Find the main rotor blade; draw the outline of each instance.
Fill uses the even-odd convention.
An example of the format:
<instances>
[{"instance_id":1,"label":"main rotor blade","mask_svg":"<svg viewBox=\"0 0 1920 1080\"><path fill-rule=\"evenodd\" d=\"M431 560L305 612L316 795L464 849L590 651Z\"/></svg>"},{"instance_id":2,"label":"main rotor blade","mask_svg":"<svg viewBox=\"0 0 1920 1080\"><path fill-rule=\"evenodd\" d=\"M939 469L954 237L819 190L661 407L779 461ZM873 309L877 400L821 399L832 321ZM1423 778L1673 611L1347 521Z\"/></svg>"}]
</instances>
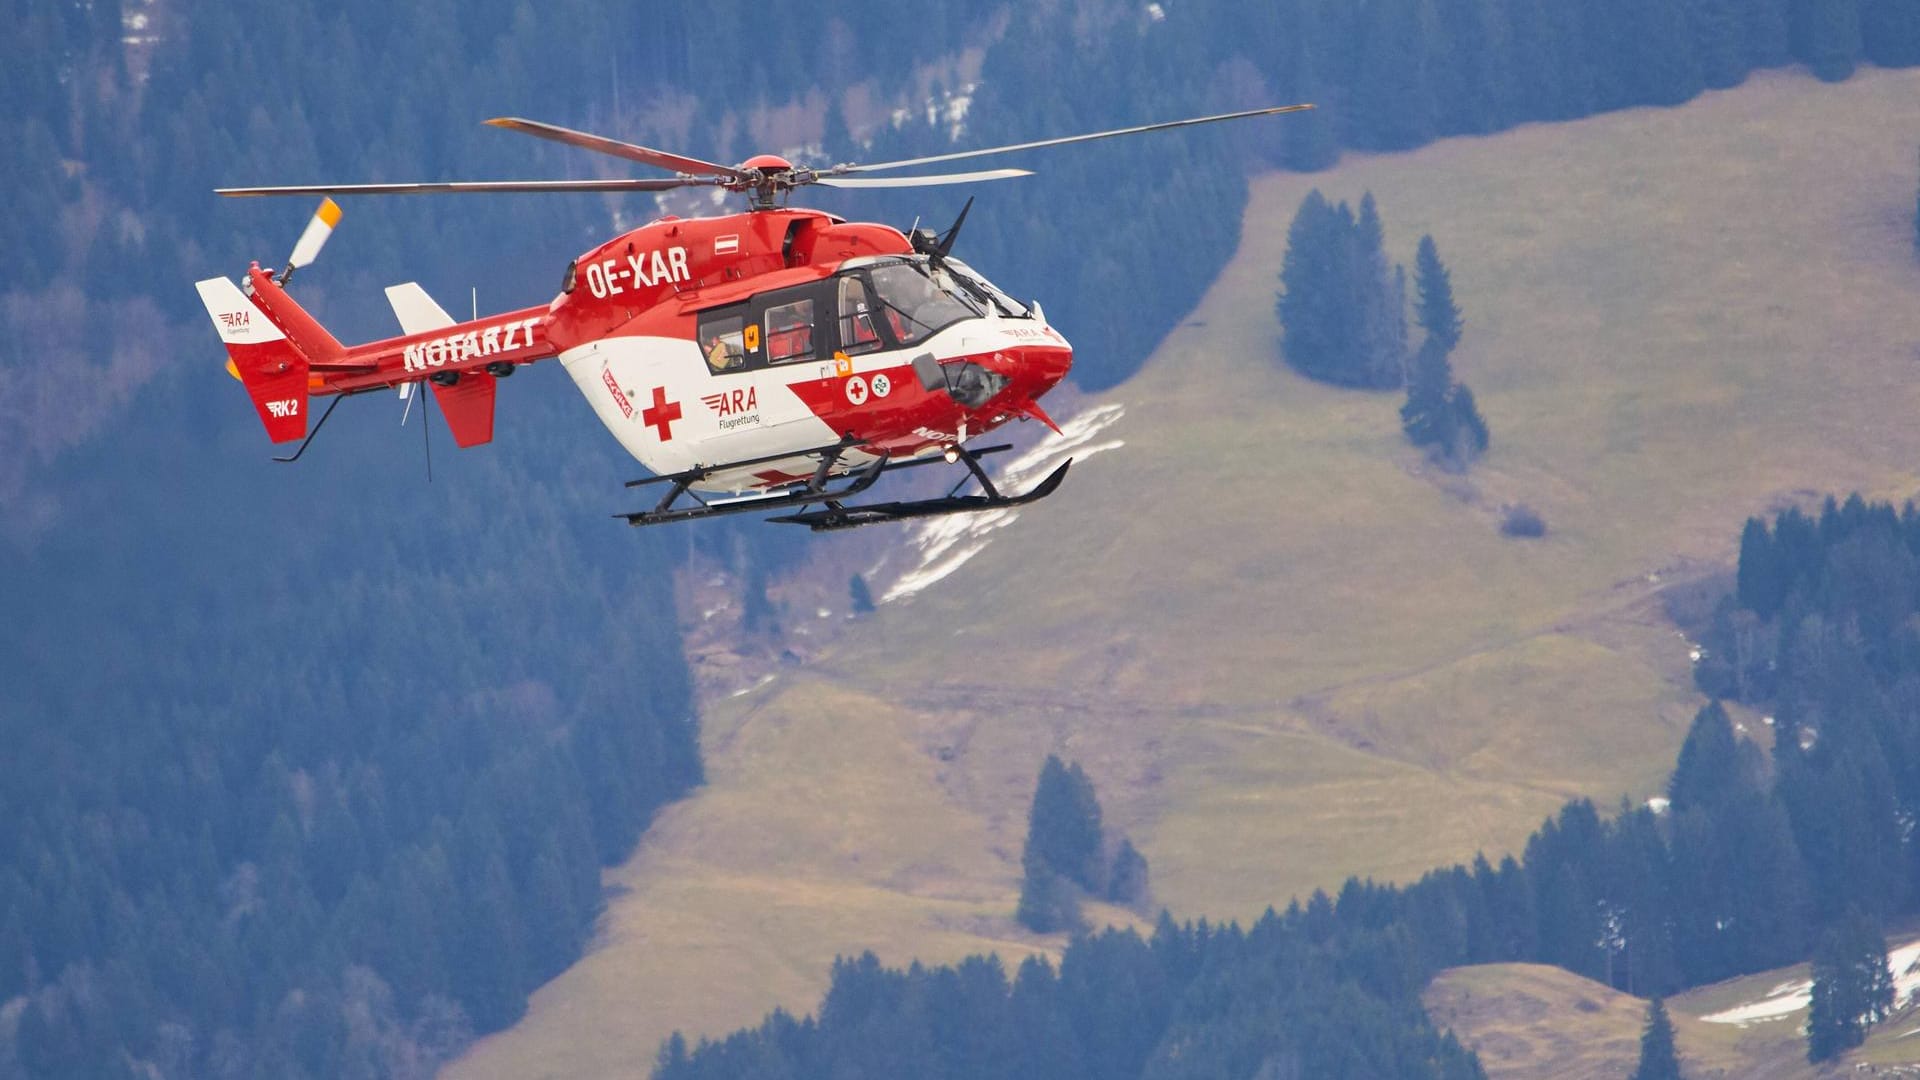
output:
<instances>
[{"instance_id":1,"label":"main rotor blade","mask_svg":"<svg viewBox=\"0 0 1920 1080\"><path fill-rule=\"evenodd\" d=\"M296 195L347 195L534 192L656 192L691 186L720 186L726 182L721 178L682 177L663 179L565 180L490 181L321 185L228 188L216 189L216 194L233 197Z\"/></svg>"},{"instance_id":2,"label":"main rotor blade","mask_svg":"<svg viewBox=\"0 0 1920 1080\"><path fill-rule=\"evenodd\" d=\"M653 149L545 123L512 117L502 117L484 121L489 125L682 173L719 175L736 180L744 179L744 174L729 166L681 155Z\"/></svg>"},{"instance_id":3,"label":"main rotor blade","mask_svg":"<svg viewBox=\"0 0 1920 1080\"><path fill-rule=\"evenodd\" d=\"M1000 169L966 173L903 177L849 178L829 176L819 176L814 182L831 187L852 189L859 188L900 188L976 182L1011 178L1032 175L1031 170L1015 169Z\"/></svg>"},{"instance_id":4,"label":"main rotor blade","mask_svg":"<svg viewBox=\"0 0 1920 1080\"><path fill-rule=\"evenodd\" d=\"M881 163L836 167L834 174L842 175L937 163L1038 148L1047 147L1236 119L1313 110L1313 104L1294 104L1195 118L1150 124L1095 133L1054 138L1004 146Z\"/></svg>"}]
</instances>

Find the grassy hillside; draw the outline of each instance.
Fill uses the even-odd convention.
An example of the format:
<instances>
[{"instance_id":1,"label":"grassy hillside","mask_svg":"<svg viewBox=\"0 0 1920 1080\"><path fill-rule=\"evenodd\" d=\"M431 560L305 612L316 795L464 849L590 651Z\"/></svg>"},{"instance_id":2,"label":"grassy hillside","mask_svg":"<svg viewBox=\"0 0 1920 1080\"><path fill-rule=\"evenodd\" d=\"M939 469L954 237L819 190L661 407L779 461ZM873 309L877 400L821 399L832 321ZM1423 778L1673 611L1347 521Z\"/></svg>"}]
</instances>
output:
<instances>
[{"instance_id":1,"label":"grassy hillside","mask_svg":"<svg viewBox=\"0 0 1920 1080\"><path fill-rule=\"evenodd\" d=\"M1494 964L1451 969L1434 978L1423 999L1436 1024L1447 1027L1478 1053L1491 1080L1610 1080L1630 1074L1637 1061L1647 1002L1553 967L1533 964ZM1806 1062L1805 1005L1744 1023L1725 1022L1725 1011L1766 1001L1794 988L1804 994L1809 966L1800 964L1701 988L1666 1001L1684 1070L1696 1080L1724 1077L1746 1080L1802 1080L1872 1071L1879 1075L1910 1076L1920 1072L1920 1042L1912 1038L1920 1011L1902 992L1902 1008L1871 1030L1864 1045L1819 1069ZM1905 936L1888 942L1892 948L1911 941Z\"/></svg>"},{"instance_id":2,"label":"grassy hillside","mask_svg":"<svg viewBox=\"0 0 1920 1080\"><path fill-rule=\"evenodd\" d=\"M1151 861L1156 899L1184 916L1241 917L1355 873L1402 880L1438 863L1511 849L1567 796L1643 796L1659 788L1694 709L1686 645L1663 615L1664 590L1726 570L1743 517L1818 491L1911 495L1920 454L1914 359L1920 336L1920 270L1910 252L1920 72L1868 72L1838 87L1778 74L1675 110L1642 110L1346 162L1325 175L1270 175L1255 184L1239 255L1144 372L1107 398L1128 408L1107 435L1127 443L1084 464L1055 498L1023 512L955 575L862 621L758 690L708 705L709 788L667 813L622 871L599 951L540 992L525 1023L476 1047L453 1076L631 1075L673 1027L715 1034L754 1020L771 1005L812 1008L834 954L873 947L888 961L1046 947L1011 924L1026 801L1043 754L1056 750L1089 768L1113 823L1127 829ZM1408 263L1421 233L1435 235L1468 323L1456 364L1490 422L1495 448L1467 479L1436 473L1397 434L1397 397L1328 389L1276 368L1273 294L1288 218L1314 185L1336 198L1379 197L1391 251ZM1515 501L1538 509L1551 531L1535 542L1500 537L1500 507Z\"/></svg>"},{"instance_id":3,"label":"grassy hillside","mask_svg":"<svg viewBox=\"0 0 1920 1080\"><path fill-rule=\"evenodd\" d=\"M1490 1080L1613 1080L1630 1075L1637 1061L1647 1002L1553 967L1529 964L1499 964L1453 969L1435 978L1424 998L1435 1023L1448 1027L1479 1055ZM1797 1021L1782 1021L1746 1029L1701 1021L1695 994L1667 1002L1683 1070L1696 1080L1733 1076L1748 1080L1806 1080L1823 1074L1806 1063Z\"/></svg>"}]
</instances>

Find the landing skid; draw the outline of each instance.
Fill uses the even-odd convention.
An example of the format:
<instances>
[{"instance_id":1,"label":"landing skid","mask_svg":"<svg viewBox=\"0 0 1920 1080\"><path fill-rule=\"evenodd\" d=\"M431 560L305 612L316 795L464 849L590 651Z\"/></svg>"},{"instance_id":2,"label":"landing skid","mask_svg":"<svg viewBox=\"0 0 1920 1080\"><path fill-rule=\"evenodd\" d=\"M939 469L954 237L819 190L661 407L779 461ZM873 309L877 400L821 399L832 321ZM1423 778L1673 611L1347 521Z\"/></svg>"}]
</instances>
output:
<instances>
[{"instance_id":1,"label":"landing skid","mask_svg":"<svg viewBox=\"0 0 1920 1080\"><path fill-rule=\"evenodd\" d=\"M1046 497L1059 487L1070 465L1071 460L1062 464L1031 490L1019 496L1001 495L973 461L968 462L987 494L959 495L952 492L941 498L844 506L829 500L825 508L769 518L771 522L808 525L815 532L842 529L893 521L1021 506Z\"/></svg>"},{"instance_id":2,"label":"landing skid","mask_svg":"<svg viewBox=\"0 0 1920 1080\"><path fill-rule=\"evenodd\" d=\"M1061 465L1032 490L1020 496L1000 495L977 459L1012 448L1004 444L972 450L954 447L957 460L966 463L967 473L946 496L932 499L887 502L848 506L843 501L867 490L886 472L946 461L942 456L896 460L885 456L846 474L837 485L828 485L828 475L854 441L847 440L805 451L696 468L679 473L628 482L628 488L666 482L670 488L652 510L614 515L637 527L701 518L809 506L822 507L767 519L772 522L808 525L813 531L836 530L889 521L1019 506L1048 496L1061 484L1071 460ZM690 486L715 474L794 457L816 457L818 464L813 477L775 493L710 501L701 499ZM986 494L961 496L957 492L971 480L977 481ZM695 505L675 505L684 497Z\"/></svg>"}]
</instances>

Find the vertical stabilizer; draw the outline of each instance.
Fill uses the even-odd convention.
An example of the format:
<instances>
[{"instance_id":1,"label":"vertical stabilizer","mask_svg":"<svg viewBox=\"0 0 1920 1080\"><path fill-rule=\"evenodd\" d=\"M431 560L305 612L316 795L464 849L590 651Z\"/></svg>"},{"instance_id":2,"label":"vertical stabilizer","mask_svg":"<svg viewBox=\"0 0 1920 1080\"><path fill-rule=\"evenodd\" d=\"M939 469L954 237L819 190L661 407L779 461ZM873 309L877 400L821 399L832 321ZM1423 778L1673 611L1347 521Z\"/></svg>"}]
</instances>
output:
<instances>
[{"instance_id":1,"label":"vertical stabilizer","mask_svg":"<svg viewBox=\"0 0 1920 1080\"><path fill-rule=\"evenodd\" d=\"M196 282L196 287L230 358L230 369L244 384L273 443L293 441L304 437L307 429L309 361L273 320L269 319L230 279L219 277Z\"/></svg>"}]
</instances>

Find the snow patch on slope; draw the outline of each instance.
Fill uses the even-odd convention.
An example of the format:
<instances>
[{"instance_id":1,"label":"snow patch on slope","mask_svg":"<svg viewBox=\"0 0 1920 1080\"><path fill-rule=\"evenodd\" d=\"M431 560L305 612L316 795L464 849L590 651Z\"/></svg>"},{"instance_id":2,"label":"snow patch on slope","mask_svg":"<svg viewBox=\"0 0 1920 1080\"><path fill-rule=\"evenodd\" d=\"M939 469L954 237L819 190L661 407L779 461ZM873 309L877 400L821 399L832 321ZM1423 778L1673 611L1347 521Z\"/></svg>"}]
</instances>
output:
<instances>
[{"instance_id":1,"label":"snow patch on slope","mask_svg":"<svg viewBox=\"0 0 1920 1080\"><path fill-rule=\"evenodd\" d=\"M992 533L1010 524L1019 517L1019 507L933 518L914 528L906 545L916 564L900 576L880 597L881 604L911 597L961 568L987 546ZM1037 445L1009 461L994 477L996 486L1007 494L1019 494L1029 489L1070 456L1078 463L1103 451L1124 446L1123 439L1095 440L1124 415L1124 406L1113 402L1090 409L1064 422L1058 435L1050 434Z\"/></svg>"},{"instance_id":2,"label":"snow patch on slope","mask_svg":"<svg viewBox=\"0 0 1920 1080\"><path fill-rule=\"evenodd\" d=\"M1810 1004L1812 985L1811 980L1797 980L1778 984L1759 1000L1701 1017L1705 1022L1732 1024L1742 1027L1785 1018L1808 1008ZM1920 940L1915 940L1890 951L1889 964L1894 979L1896 1006L1911 1001L1920 986L1920 971L1916 971L1916 962L1920 960Z\"/></svg>"}]
</instances>

